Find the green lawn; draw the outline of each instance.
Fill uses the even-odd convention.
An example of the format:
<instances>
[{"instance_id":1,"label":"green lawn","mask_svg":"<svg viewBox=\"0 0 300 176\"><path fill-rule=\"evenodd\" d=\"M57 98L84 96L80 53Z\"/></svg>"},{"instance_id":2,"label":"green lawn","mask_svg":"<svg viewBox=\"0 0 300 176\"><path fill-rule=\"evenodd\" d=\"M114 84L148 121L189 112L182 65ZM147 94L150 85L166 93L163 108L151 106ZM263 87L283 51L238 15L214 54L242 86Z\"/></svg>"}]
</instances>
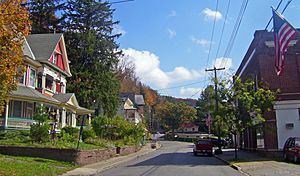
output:
<instances>
[{"instance_id":1,"label":"green lawn","mask_svg":"<svg viewBox=\"0 0 300 176\"><path fill-rule=\"evenodd\" d=\"M0 154L0 175L3 176L47 176L58 175L63 173L69 170L71 170L79 166L70 163L52 160L40 158L30 157L21 157L4 155Z\"/></svg>"}]
</instances>

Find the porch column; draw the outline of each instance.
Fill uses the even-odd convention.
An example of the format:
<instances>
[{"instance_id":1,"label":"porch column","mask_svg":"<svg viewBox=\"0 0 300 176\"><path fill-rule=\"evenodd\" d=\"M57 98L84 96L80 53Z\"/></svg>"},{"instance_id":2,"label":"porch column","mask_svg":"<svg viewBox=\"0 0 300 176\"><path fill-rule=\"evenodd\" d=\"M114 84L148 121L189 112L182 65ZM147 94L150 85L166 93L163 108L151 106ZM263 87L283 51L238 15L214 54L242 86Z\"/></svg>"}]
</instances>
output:
<instances>
[{"instance_id":1,"label":"porch column","mask_svg":"<svg viewBox=\"0 0 300 176\"><path fill-rule=\"evenodd\" d=\"M91 128L91 114L88 114L88 128Z\"/></svg>"},{"instance_id":2,"label":"porch column","mask_svg":"<svg viewBox=\"0 0 300 176\"><path fill-rule=\"evenodd\" d=\"M61 119L61 126L62 128L66 126L66 110L63 106L62 110Z\"/></svg>"},{"instance_id":3,"label":"porch column","mask_svg":"<svg viewBox=\"0 0 300 176\"><path fill-rule=\"evenodd\" d=\"M72 117L72 122L71 126L74 127L76 127L76 113L72 112L71 119Z\"/></svg>"},{"instance_id":4,"label":"porch column","mask_svg":"<svg viewBox=\"0 0 300 176\"><path fill-rule=\"evenodd\" d=\"M60 111L58 107L56 111L56 112L57 126L55 127L60 127L61 126L60 119Z\"/></svg>"},{"instance_id":5,"label":"porch column","mask_svg":"<svg viewBox=\"0 0 300 176\"><path fill-rule=\"evenodd\" d=\"M8 125L8 121L9 107L9 100L8 100L5 105L5 109L4 122L4 129L6 129Z\"/></svg>"},{"instance_id":6,"label":"porch column","mask_svg":"<svg viewBox=\"0 0 300 176\"><path fill-rule=\"evenodd\" d=\"M43 90L46 89L46 74L44 73L42 73L42 88Z\"/></svg>"}]
</instances>

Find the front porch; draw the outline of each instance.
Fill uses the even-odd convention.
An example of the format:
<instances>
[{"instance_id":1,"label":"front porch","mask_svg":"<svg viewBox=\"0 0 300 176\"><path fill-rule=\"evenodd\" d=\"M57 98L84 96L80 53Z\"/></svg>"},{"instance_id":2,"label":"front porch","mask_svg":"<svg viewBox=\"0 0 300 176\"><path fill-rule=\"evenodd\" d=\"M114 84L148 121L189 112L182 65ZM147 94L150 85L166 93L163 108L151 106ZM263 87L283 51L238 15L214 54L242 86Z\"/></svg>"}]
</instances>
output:
<instances>
[{"instance_id":1,"label":"front porch","mask_svg":"<svg viewBox=\"0 0 300 176\"><path fill-rule=\"evenodd\" d=\"M6 129L25 130L29 130L31 125L35 122L33 119L34 116L37 112L38 107L43 106L48 114L51 121L56 122L58 128L62 128L66 126L77 127L75 126L80 126L81 117L88 119L85 125L89 126L91 122L91 115L94 111L83 108L78 105L76 98L74 94L62 95L65 97L65 101L60 101L59 98L44 96L39 92L29 87L19 86L17 90L12 92L6 103L4 114L0 115L0 127ZM57 97L61 97L59 94Z\"/></svg>"}]
</instances>

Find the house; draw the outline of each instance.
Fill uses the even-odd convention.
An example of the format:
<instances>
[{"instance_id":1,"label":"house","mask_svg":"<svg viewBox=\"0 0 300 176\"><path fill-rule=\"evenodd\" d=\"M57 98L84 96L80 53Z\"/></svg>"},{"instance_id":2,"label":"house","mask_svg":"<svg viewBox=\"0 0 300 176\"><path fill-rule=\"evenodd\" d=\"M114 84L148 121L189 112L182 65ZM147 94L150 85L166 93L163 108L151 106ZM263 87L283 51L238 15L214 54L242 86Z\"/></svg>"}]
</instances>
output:
<instances>
[{"instance_id":1,"label":"house","mask_svg":"<svg viewBox=\"0 0 300 176\"><path fill-rule=\"evenodd\" d=\"M200 128L198 126L192 123L183 123L181 126L182 131L185 132L198 132L198 128Z\"/></svg>"},{"instance_id":2,"label":"house","mask_svg":"<svg viewBox=\"0 0 300 176\"><path fill-rule=\"evenodd\" d=\"M254 38L235 75L243 80L250 79L255 81L256 83L261 82L270 89L275 91L281 89L272 111L264 114L265 122L252 128L248 128L245 133L241 135L242 140L241 147L252 149L261 148L267 150L273 150L271 149L279 150L283 148L284 143L289 136L300 136L300 54L299 56L300 48L299 35L289 43L287 51L285 55L285 67L283 75L277 77L274 66L274 47L273 32L269 32L265 30L259 30L254 33Z\"/></svg>"},{"instance_id":3,"label":"house","mask_svg":"<svg viewBox=\"0 0 300 176\"><path fill-rule=\"evenodd\" d=\"M67 78L72 76L69 66L69 62L66 50L63 34L33 34L26 37L23 48L24 57L23 58L23 63L25 70L24 74L20 78L18 82L17 90L11 92L8 96L5 108L5 111L0 118L0 125L5 129L29 129L31 124L34 122L33 117L39 106L45 106L50 115L58 122L58 127L70 126L75 127L79 116L88 116L90 122L93 111L79 106L76 97L74 93L66 93Z\"/></svg>"},{"instance_id":4,"label":"house","mask_svg":"<svg viewBox=\"0 0 300 176\"><path fill-rule=\"evenodd\" d=\"M122 116L127 120L135 124L141 123L143 121L144 117L144 108L145 104L143 95L136 95L133 93L121 93L120 96L120 104L118 112L118 115Z\"/></svg>"}]
</instances>

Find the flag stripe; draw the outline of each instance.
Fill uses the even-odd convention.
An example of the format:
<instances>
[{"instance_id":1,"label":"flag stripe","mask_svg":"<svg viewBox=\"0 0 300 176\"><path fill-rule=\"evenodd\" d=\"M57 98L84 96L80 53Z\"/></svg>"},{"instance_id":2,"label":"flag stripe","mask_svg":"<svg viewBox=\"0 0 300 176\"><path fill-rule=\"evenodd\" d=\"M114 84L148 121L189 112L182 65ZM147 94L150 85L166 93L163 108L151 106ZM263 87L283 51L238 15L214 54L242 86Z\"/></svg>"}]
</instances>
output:
<instances>
[{"instance_id":1,"label":"flag stripe","mask_svg":"<svg viewBox=\"0 0 300 176\"><path fill-rule=\"evenodd\" d=\"M296 30L277 12L274 10L273 9L273 13L274 33L274 41L275 61L275 70L277 74L277 75L281 75L284 69L285 56L283 55L286 53L288 45L293 38L295 38L296 34Z\"/></svg>"}]
</instances>

